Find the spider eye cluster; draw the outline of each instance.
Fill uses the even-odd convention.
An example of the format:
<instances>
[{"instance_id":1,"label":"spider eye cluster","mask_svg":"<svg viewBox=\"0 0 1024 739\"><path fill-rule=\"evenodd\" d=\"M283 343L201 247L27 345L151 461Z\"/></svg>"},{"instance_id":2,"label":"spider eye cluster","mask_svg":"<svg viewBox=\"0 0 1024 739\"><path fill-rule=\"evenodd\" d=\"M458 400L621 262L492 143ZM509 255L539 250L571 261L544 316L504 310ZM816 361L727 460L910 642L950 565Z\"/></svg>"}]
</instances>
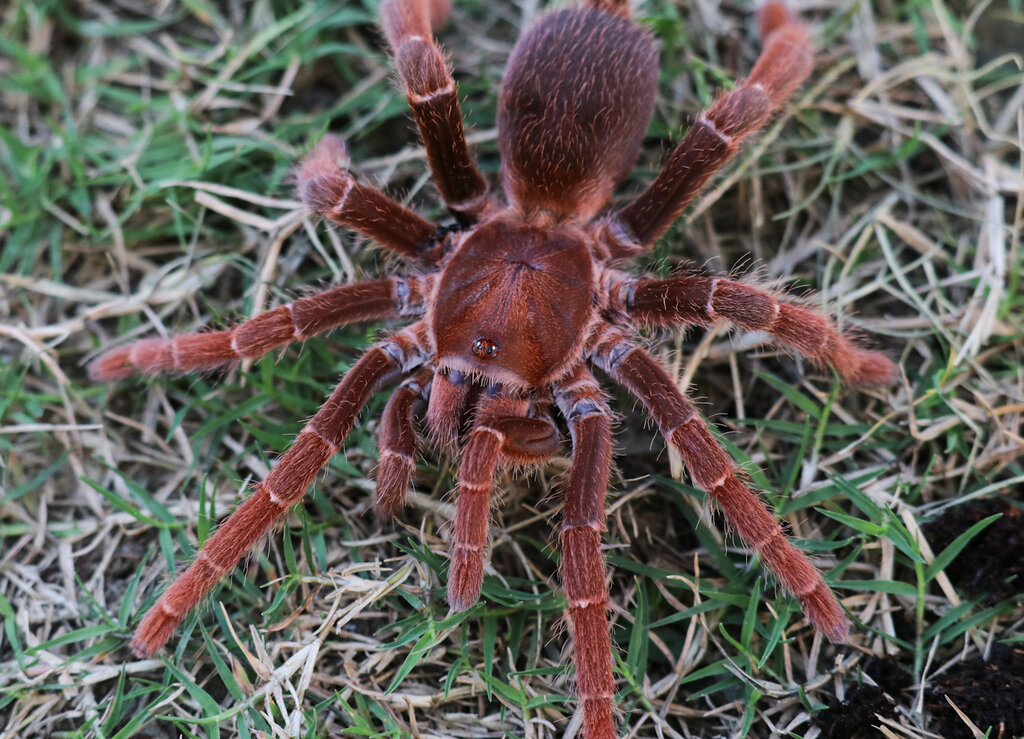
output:
<instances>
[{"instance_id":1,"label":"spider eye cluster","mask_svg":"<svg viewBox=\"0 0 1024 739\"><path fill-rule=\"evenodd\" d=\"M500 348L497 342L493 339L489 337L479 337L473 342L472 351L475 356L481 359L494 359L499 355Z\"/></svg>"}]
</instances>

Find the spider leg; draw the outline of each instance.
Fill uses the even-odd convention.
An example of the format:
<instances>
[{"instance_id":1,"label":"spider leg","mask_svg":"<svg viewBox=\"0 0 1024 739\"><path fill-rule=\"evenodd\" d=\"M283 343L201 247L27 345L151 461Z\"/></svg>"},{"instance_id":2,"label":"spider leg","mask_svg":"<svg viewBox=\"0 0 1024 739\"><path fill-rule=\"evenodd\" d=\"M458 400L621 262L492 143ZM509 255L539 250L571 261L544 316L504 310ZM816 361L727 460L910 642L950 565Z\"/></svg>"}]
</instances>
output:
<instances>
[{"instance_id":1,"label":"spider leg","mask_svg":"<svg viewBox=\"0 0 1024 739\"><path fill-rule=\"evenodd\" d=\"M573 635L573 649L577 675L577 691L583 705L584 735L589 739L613 739L617 736L613 716L614 685L611 644L607 614L608 598L600 546L605 525L605 502L611 458L610 412L596 380L582 364L569 378L555 385L555 401L569 425L573 446L572 466L565 498L561 536L563 585L568 603Z\"/></svg>"},{"instance_id":2,"label":"spider leg","mask_svg":"<svg viewBox=\"0 0 1024 739\"><path fill-rule=\"evenodd\" d=\"M414 333L408 328L391 339L369 349L344 377L326 402L307 424L294 443L254 492L216 531L204 544L193 563L161 596L142 620L131 643L132 650L138 657L148 657L164 645L184 618L222 577L235 567L242 557L280 516L303 496L324 464L340 449L358 414L381 380L419 360L419 345Z\"/></svg>"},{"instance_id":3,"label":"spider leg","mask_svg":"<svg viewBox=\"0 0 1024 739\"><path fill-rule=\"evenodd\" d=\"M670 156L662 171L645 191L605 223L604 236L614 256L628 256L653 244L682 212L711 175L737 152L741 139L765 124L774 112L808 76L812 67L812 49L806 30L795 22L781 3L769 3L760 11L761 33L765 41L765 47L749 78L732 90L720 95L708 110L702 113Z\"/></svg>"},{"instance_id":4,"label":"spider leg","mask_svg":"<svg viewBox=\"0 0 1024 739\"><path fill-rule=\"evenodd\" d=\"M432 36L432 28L440 27L446 19L450 5L446 0L383 0L380 7L383 30L394 52L396 65L425 148L430 169L436 186L444 201L455 214L472 222L486 204L487 185L473 161L466 143L463 120L454 79L441 51Z\"/></svg>"},{"instance_id":5,"label":"spider leg","mask_svg":"<svg viewBox=\"0 0 1024 739\"><path fill-rule=\"evenodd\" d=\"M489 426L476 426L470 434L460 468L459 487L451 548L451 559L447 592L448 605L455 611L466 611L478 599L483 577L484 548L486 544L490 501L490 491L504 438L500 431Z\"/></svg>"},{"instance_id":6,"label":"spider leg","mask_svg":"<svg viewBox=\"0 0 1024 739\"><path fill-rule=\"evenodd\" d=\"M458 453L458 441L465 426L470 409L474 403L479 389L465 374L453 370L436 374L432 385L427 412L427 426L430 431L434 445L440 450L451 455Z\"/></svg>"},{"instance_id":7,"label":"spider leg","mask_svg":"<svg viewBox=\"0 0 1024 739\"><path fill-rule=\"evenodd\" d=\"M780 302L770 293L730 279L704 276L680 276L664 279L640 279L627 282L616 291L625 312L636 325L665 325L678 323L704 325L725 320L747 330L769 332L780 342L815 362L833 367L845 381L857 384L878 384L893 380L897 375L896 365L882 353L863 349L847 335L840 333L826 316L804 307Z\"/></svg>"},{"instance_id":8,"label":"spider leg","mask_svg":"<svg viewBox=\"0 0 1024 739\"><path fill-rule=\"evenodd\" d=\"M765 562L791 594L800 602L809 621L831 641L843 642L848 634L848 624L843 610L819 572L801 551L792 546L779 525L756 494L736 477L732 461L711 434L707 426L659 363L649 354L615 329L611 328L600 335L592 360L643 403L658 425L662 435L679 451L695 484L705 490L719 507L732 528Z\"/></svg>"},{"instance_id":9,"label":"spider leg","mask_svg":"<svg viewBox=\"0 0 1024 739\"><path fill-rule=\"evenodd\" d=\"M626 18L630 18L630 9L628 0L587 0L582 4L586 7L589 7Z\"/></svg>"},{"instance_id":10,"label":"spider leg","mask_svg":"<svg viewBox=\"0 0 1024 739\"><path fill-rule=\"evenodd\" d=\"M554 454L558 447L558 430L550 417L528 417L529 401L504 395L484 395L480 401L476 418L467 443L460 468L459 487L453 531L450 571L448 585L448 603L454 611L465 611L478 599L483 577L484 550L486 545L491 491L495 471L499 462L504 460L535 463Z\"/></svg>"},{"instance_id":11,"label":"spider leg","mask_svg":"<svg viewBox=\"0 0 1024 739\"><path fill-rule=\"evenodd\" d=\"M347 169L348 159L345 146L340 136L326 135L302 161L297 169L297 185L300 196L309 209L332 222L359 232L381 245L405 257L434 263L440 258L441 244L438 238L438 225L428 221L373 187L358 183Z\"/></svg>"},{"instance_id":12,"label":"spider leg","mask_svg":"<svg viewBox=\"0 0 1024 739\"><path fill-rule=\"evenodd\" d=\"M410 277L361 282L337 287L275 308L228 330L187 334L168 339L158 338L141 340L109 350L92 361L88 370L93 380L119 380L138 374L153 374L165 371L209 370L239 359L256 359L274 348L296 341L303 341L317 334L339 326L355 322L422 314L424 297L430 286L425 278Z\"/></svg>"},{"instance_id":13,"label":"spider leg","mask_svg":"<svg viewBox=\"0 0 1024 739\"><path fill-rule=\"evenodd\" d=\"M430 392L433 371L427 367L423 367L411 377L405 380L391 396L382 416L378 434L378 445L380 456L374 502L375 512L382 518L391 518L403 507L414 467L418 439L415 427L415 416L422 411Z\"/></svg>"}]
</instances>

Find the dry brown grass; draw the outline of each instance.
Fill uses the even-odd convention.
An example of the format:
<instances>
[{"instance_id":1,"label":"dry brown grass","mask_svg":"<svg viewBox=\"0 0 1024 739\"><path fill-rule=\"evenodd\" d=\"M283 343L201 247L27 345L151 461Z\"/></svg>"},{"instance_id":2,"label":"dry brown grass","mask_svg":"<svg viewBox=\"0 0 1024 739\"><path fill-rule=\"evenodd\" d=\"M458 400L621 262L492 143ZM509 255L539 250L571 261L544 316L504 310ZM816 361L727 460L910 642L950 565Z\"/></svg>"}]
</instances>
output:
<instances>
[{"instance_id":1,"label":"dry brown grass","mask_svg":"<svg viewBox=\"0 0 1024 739\"><path fill-rule=\"evenodd\" d=\"M282 449L373 333L359 327L224 375L96 386L85 377L84 362L118 339L184 331L247 317L321 282L357 279L395 266L350 236L309 223L287 185L290 163L327 129L347 135L359 171L436 215L438 205L367 9L324 2L12 2L0 9L0 613L0 737L217 735L490 737L578 735L549 521L559 504L551 489L565 458L528 478L505 478L484 602L464 616L448 619L442 591L452 463L427 456L402 525L380 529L368 513L380 397L308 500L156 660L133 660L126 639L162 583ZM763 347L760 337L714 332L667 336L665 355L797 535L818 551L856 623L850 646L823 644L754 563L709 523L702 499L686 485L629 400L620 398L619 456L607 536L624 727L632 737L821 735L813 710L852 691L869 656L884 656L910 679L880 734L905 737L939 736L925 696L938 676L1024 632L1019 595L988 606L945 575L921 528L930 518L971 498L1023 499L1024 315L1020 242L1024 217L1024 16L1019 3L822 2L794 3L817 27L822 45L816 72L789 112L719 177L646 265L659 272L687 260L724 270L757 268L764 280L804 289L899 359L905 371L899 387L860 394ZM726 80L749 68L755 52L749 6L696 1L678 7L657 0L640 8L662 43L662 93L645 161L624 195L650 175L667 141ZM511 44L537 7L474 0L456 3L455 22L442 35L458 69L481 162L495 171L494 91Z\"/></svg>"}]
</instances>

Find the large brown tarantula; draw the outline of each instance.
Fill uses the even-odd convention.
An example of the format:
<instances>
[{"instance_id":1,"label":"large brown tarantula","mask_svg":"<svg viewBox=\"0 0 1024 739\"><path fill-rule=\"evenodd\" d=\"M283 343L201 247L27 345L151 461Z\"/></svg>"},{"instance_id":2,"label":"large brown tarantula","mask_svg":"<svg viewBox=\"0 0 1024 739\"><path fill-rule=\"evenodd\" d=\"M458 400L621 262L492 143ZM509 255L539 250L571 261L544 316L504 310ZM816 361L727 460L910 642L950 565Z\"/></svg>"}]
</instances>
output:
<instances>
[{"instance_id":1,"label":"large brown tarantula","mask_svg":"<svg viewBox=\"0 0 1024 739\"><path fill-rule=\"evenodd\" d=\"M546 14L519 40L512 53L500 92L498 119L502 193L491 191L467 151L456 86L431 32L448 16L447 0L383 0L381 18L439 190L459 225L444 229L354 179L344 168L345 150L339 138L327 137L299 165L300 195L311 210L427 267L422 274L345 285L284 305L230 330L140 341L109 351L91 365L93 378L113 381L137 373L196 370L262 356L271 349L355 321L408 317L416 322L366 351L250 498L216 530L187 571L170 586L144 618L131 644L136 655L151 655L167 642L183 618L310 486L321 467L339 451L361 408L382 383L399 380L380 425L376 509L388 517L402 508L417 452L416 420L425 411L429 435L443 451L462 451L448 590L450 608L463 611L477 600L481 586L495 468L505 464L538 464L559 452L563 423L571 436L572 458L561 525L562 568L586 738L614 737L612 660L601 544L611 452L611 413L591 367L597 367L643 402L666 440L678 450L696 485L707 491L731 525L799 601L811 623L835 642L847 637L845 614L819 573L790 542L664 369L638 342L634 326L731 322L745 329L770 332L780 343L858 383L886 383L896 372L890 359L859 347L817 312L776 300L772 294L730 279L704 276L635 277L618 269L625 259L649 250L706 181L809 75L813 56L806 32L779 3L769 3L759 14L765 49L749 77L701 114L651 185L622 209L606 210L611 194L635 162L656 101L657 55L650 34L630 20L627 0L595 0Z\"/></svg>"}]
</instances>

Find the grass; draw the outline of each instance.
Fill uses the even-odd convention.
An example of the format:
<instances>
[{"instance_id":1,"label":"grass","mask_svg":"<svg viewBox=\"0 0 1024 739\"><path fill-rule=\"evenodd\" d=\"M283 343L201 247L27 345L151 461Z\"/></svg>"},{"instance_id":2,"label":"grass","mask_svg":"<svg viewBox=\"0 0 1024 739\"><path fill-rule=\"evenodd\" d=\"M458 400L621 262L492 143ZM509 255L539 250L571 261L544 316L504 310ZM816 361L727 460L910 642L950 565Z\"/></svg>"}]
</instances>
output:
<instances>
[{"instance_id":1,"label":"grass","mask_svg":"<svg viewBox=\"0 0 1024 739\"><path fill-rule=\"evenodd\" d=\"M295 160L328 129L346 136L359 172L436 217L442 213L376 31L373 5L306 2L63 3L14 0L0 12L0 713L2 736L578 736L551 521L559 506L551 486L569 462L561 457L528 478L504 476L484 597L470 612L450 616L443 597L453 466L448 458L423 457L409 509L396 527L379 527L369 513L376 426L385 398L378 396L310 496L185 625L158 659L135 660L125 646L168 574L180 569L253 480L259 480L380 327L353 327L226 374L97 385L86 378L84 362L116 341L227 324L326 283L380 274L397 266L351 235L308 224L294 200L288 177ZM938 552L928 546L926 523L944 510L979 496L1023 500L1024 296L1020 285L1024 132L1020 2L960 6L907 0L884 5L817 2L810 14L821 45L816 73L784 117L748 145L639 268L661 273L688 261L749 273L812 296L902 362L899 387L859 393L748 336L715 331L661 335L658 347L802 545L825 565L855 623L852 646L829 646L808 629L795 605L719 527L628 398L618 397L617 460L607 535L620 707L629 737L814 735L821 705L854 689L870 656L889 657L912 680L886 730L890 736L925 736L935 720L922 699L938 674L1022 635L1020 597L991 604L962 591L943 571L983 525ZM638 11L661 44L661 92L645 155L623 196L650 179L669 138L755 57L750 8L655 1ZM478 160L489 176L498 171L494 108L503 62L533 7L474 0L456 3L455 20L441 35L455 63Z\"/></svg>"}]
</instances>

